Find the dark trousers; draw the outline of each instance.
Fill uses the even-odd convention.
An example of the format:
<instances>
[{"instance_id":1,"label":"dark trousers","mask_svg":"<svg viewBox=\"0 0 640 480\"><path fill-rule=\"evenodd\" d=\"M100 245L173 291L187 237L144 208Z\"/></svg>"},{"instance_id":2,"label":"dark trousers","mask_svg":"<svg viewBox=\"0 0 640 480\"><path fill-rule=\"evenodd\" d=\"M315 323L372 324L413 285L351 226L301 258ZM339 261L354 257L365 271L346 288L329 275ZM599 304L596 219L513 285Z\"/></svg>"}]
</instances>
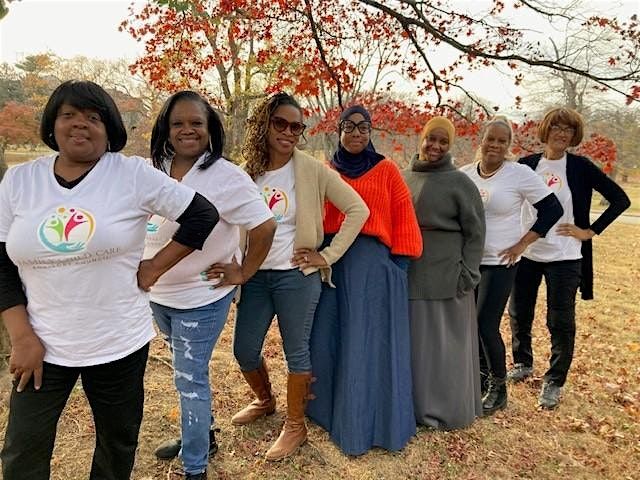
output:
<instances>
[{"instance_id":1,"label":"dark trousers","mask_svg":"<svg viewBox=\"0 0 640 480\"><path fill-rule=\"evenodd\" d=\"M54 445L58 420L78 377L81 377L83 387L93 413L96 433L96 444L90 476L90 480L129 480L132 471L142 417L144 397L143 380L149 347L146 346L122 359L105 364L86 367L66 367L44 363L43 382L40 390L35 391L32 379L23 392L19 393L14 388L11 394L9 416L3 448L1 454L3 478L7 480L47 480L50 476L50 462Z\"/></svg>"},{"instance_id":2,"label":"dark trousers","mask_svg":"<svg viewBox=\"0 0 640 480\"><path fill-rule=\"evenodd\" d=\"M503 265L480 265L481 280L476 289L476 297L479 333L481 349L481 370L486 369L496 378L506 378L506 357L504 343L500 333L500 325L502 316L504 312L518 267L518 265L510 267Z\"/></svg>"},{"instance_id":3,"label":"dark trousers","mask_svg":"<svg viewBox=\"0 0 640 480\"><path fill-rule=\"evenodd\" d=\"M514 363L521 363L527 366L533 366L533 358L531 332L534 317L538 288L544 275L547 291L547 326L551 336L551 350L550 367L544 377L545 381L551 381L560 386L564 385L573 357L576 327L575 322L575 299L581 276L581 260L576 260L542 263L523 258L516 277L509 307Z\"/></svg>"}]
</instances>

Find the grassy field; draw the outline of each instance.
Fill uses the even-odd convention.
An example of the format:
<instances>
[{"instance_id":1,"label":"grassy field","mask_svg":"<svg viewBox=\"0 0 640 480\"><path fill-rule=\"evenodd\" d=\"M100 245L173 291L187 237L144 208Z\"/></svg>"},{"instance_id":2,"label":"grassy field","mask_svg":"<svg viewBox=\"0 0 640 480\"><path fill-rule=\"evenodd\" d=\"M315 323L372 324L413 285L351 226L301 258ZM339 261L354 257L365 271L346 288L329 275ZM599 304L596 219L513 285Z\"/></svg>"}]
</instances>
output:
<instances>
[{"instance_id":1,"label":"grassy field","mask_svg":"<svg viewBox=\"0 0 640 480\"><path fill-rule=\"evenodd\" d=\"M215 411L219 428L220 450L210 464L209 479L414 479L504 479L519 478L542 479L570 478L585 479L640 479L640 310L640 255L640 226L614 224L595 242L596 301L578 303L577 314L578 331L575 358L562 403L556 412L538 411L536 399L549 354L549 341L544 322L544 306L539 308L535 325L535 379L510 388L508 408L492 417L479 419L468 429L452 432L437 432L422 428L403 451L393 454L377 449L357 458L342 455L320 428L311 425L309 442L292 458L276 464L265 462L263 455L278 434L282 423L285 400L284 367L275 329L271 329L265 351L272 369L279 405L277 414L246 427L234 427L230 422L231 415L251 399L231 353L232 316L223 332L210 367L215 393ZM179 434L177 400L172 383L169 351L157 338L152 345L152 356L147 370L145 415L133 478L137 480L180 480L179 462L157 462L152 450L162 440ZM52 465L52 478L58 480L87 479L90 464L94 434L90 411L79 386L74 392L61 419ZM4 384L5 402L0 398L0 437L6 420L6 394L8 383ZM503 334L509 340L508 323L505 316Z\"/></svg>"}]
</instances>

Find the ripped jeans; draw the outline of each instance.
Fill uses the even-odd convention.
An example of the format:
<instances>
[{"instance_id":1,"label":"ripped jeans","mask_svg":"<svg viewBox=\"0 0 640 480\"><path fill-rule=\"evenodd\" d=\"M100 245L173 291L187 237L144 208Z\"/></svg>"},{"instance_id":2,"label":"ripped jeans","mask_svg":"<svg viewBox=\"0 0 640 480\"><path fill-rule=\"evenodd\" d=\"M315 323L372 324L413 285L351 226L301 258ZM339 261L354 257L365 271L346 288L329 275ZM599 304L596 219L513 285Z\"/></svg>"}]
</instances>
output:
<instances>
[{"instance_id":1,"label":"ripped jeans","mask_svg":"<svg viewBox=\"0 0 640 480\"><path fill-rule=\"evenodd\" d=\"M151 302L151 306L157 325L170 344L173 356L174 380L180 399L181 414L182 448L180 453L186 474L196 474L204 472L208 463L209 439L209 431L213 418L211 389L209 379L209 363L214 347L225 324L235 290L219 300L201 307L190 309L176 309Z\"/></svg>"}]
</instances>

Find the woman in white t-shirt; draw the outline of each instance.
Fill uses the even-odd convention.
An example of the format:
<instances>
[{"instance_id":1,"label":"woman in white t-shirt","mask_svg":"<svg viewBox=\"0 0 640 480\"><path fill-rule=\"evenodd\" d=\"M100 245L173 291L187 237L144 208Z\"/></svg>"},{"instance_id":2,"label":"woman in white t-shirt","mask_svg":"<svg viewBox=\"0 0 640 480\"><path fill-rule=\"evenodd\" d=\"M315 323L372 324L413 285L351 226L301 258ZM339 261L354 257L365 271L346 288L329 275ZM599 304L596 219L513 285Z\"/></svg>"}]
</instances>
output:
<instances>
[{"instance_id":1,"label":"woman in white t-shirt","mask_svg":"<svg viewBox=\"0 0 640 480\"><path fill-rule=\"evenodd\" d=\"M151 154L154 166L176 180L194 189L215 204L221 219L205 242L203 248L164 274L151 289L151 306L157 324L172 349L175 385L179 393L181 412L181 438L167 441L155 451L159 459L171 459L180 453L187 478L205 478L209 455L213 455L217 449L212 422L211 388L209 378L209 363L214 347L226 321L230 305L237 285L242 285L255 273L268 253L276 228L276 223L253 181L241 168L221 157L224 145L224 130L219 117L206 100L193 91L182 91L173 95L165 102L154 124L151 140ZM148 222L145 255L151 256L171 238L179 225L160 216L152 216ZM209 280L204 273L212 264L230 264L221 279ZM244 258L239 248L240 228L247 232L249 247Z\"/></svg>"},{"instance_id":2,"label":"woman in white t-shirt","mask_svg":"<svg viewBox=\"0 0 640 480\"><path fill-rule=\"evenodd\" d=\"M232 423L242 426L274 412L276 404L262 353L263 342L273 318L277 317L288 369L287 392L287 415L281 434L265 455L268 460L279 460L294 453L307 437L304 415L312 375L309 342L314 315L321 291L321 277L330 282L330 266L342 256L357 236L368 215L368 209L360 196L327 165L295 148L305 128L300 107L293 97L285 93L276 93L259 103L248 120L242 154L246 170L258 186L266 203L275 216L278 225L272 246L260 269L243 287L237 313L234 337L234 353L244 377L257 398L233 417ZM347 216L330 244L318 251L324 239L323 218L325 200L329 200Z\"/></svg>"},{"instance_id":3,"label":"woman in white t-shirt","mask_svg":"<svg viewBox=\"0 0 640 480\"><path fill-rule=\"evenodd\" d=\"M495 117L484 126L478 161L462 169L477 186L484 204L486 224L486 233L483 257L480 266L481 279L476 291L479 333L483 352L481 364L485 366L485 374L483 380L483 413L487 415L505 407L507 403L505 346L499 331L500 322L515 276L519 260L526 247L544 235L562 214L562 209L556 197L541 179L521 165L507 160L513 134L509 121L503 117ZM537 209L537 221L522 235L521 208L526 201Z\"/></svg>"},{"instance_id":4,"label":"woman in white t-shirt","mask_svg":"<svg viewBox=\"0 0 640 480\"><path fill-rule=\"evenodd\" d=\"M0 186L0 311L12 342L10 368L14 381L4 445L1 454L4 480L44 480L50 478L50 464L58 420L79 376L92 410L96 433L96 444L90 478L128 479L132 470L144 402L143 379L150 340L155 336L146 291L167 270L203 244L219 217L208 200L148 165L142 158L126 157L118 152L126 145L127 135L119 112L112 98L99 86L89 81L69 81L60 85L47 101L41 123L41 140L57 153L9 169ZM180 228L156 254L141 263L147 220L154 213L179 222Z\"/></svg>"},{"instance_id":5,"label":"woman in white t-shirt","mask_svg":"<svg viewBox=\"0 0 640 480\"><path fill-rule=\"evenodd\" d=\"M539 406L550 410L557 406L573 357L576 327L575 320L575 297L579 286L584 300L593 299L592 238L603 230L631 204L623 190L600 169L587 158L566 151L570 148L579 145L583 137L584 126L582 118L577 112L568 108L554 108L546 114L538 128L538 137L545 147L543 152L520 159L520 163L532 169L557 195L564 209L564 214L545 239L530 246L524 254L515 282L509 305L511 324L514 367L507 377L513 381L522 381L533 373L533 354L531 346L531 331L539 285L544 276L547 290L547 311L546 322L551 338L551 354L549 368L545 374L538 401ZM594 190L598 192L610 203L593 223L590 219L591 197ZM533 222L532 208L527 205L523 211L524 226Z\"/></svg>"}]
</instances>

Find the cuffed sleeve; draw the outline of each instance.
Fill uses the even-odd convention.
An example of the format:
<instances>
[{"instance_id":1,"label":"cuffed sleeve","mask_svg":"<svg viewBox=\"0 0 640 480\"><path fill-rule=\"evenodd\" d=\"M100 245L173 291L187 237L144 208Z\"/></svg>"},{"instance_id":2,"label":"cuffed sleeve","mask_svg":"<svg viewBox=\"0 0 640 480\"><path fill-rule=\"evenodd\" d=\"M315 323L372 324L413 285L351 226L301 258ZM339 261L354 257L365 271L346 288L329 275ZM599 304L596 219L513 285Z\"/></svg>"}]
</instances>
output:
<instances>
[{"instance_id":1,"label":"cuffed sleeve","mask_svg":"<svg viewBox=\"0 0 640 480\"><path fill-rule=\"evenodd\" d=\"M181 244L201 251L205 241L219 220L219 215L217 210L214 205L203 196L196 192L191 202L183 213L175 220L181 225L173 236L173 240Z\"/></svg>"},{"instance_id":2,"label":"cuffed sleeve","mask_svg":"<svg viewBox=\"0 0 640 480\"><path fill-rule=\"evenodd\" d=\"M537 219L530 229L530 231L537 233L541 237L545 237L548 232L558 220L562 217L564 210L557 197L553 192L539 201L533 204L533 206L537 211Z\"/></svg>"}]
</instances>

